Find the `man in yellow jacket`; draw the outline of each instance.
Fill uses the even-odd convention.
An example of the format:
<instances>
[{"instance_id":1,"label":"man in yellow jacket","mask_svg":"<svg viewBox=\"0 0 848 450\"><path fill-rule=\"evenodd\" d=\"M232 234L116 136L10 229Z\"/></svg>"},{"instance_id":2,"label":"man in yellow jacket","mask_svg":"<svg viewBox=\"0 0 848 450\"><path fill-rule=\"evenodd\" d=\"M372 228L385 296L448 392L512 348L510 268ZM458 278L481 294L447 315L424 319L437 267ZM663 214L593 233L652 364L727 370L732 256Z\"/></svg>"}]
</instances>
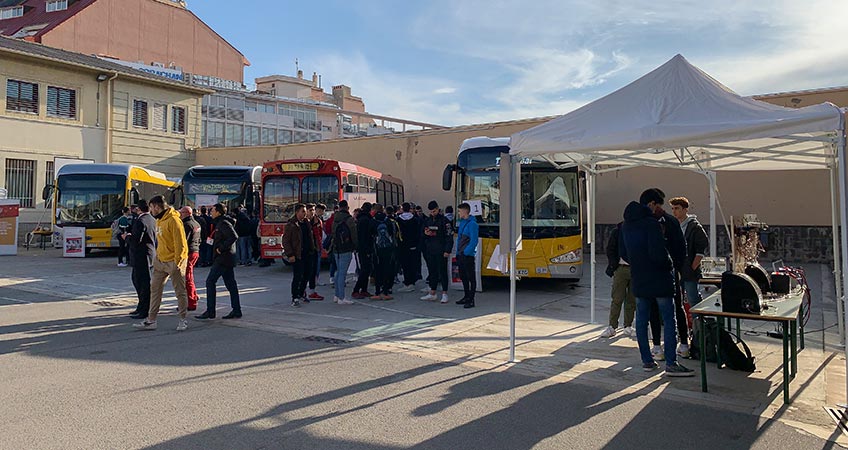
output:
<instances>
[{"instance_id":1,"label":"man in yellow jacket","mask_svg":"<svg viewBox=\"0 0 848 450\"><path fill-rule=\"evenodd\" d=\"M163 197L159 195L152 198L148 202L151 214L157 219L157 242L151 281L151 298L149 314L146 320L134 326L143 330L155 330L157 326L157 318L161 304L164 286L168 279L171 279L178 302L179 322L176 331L184 331L187 327L186 319L188 300L185 278L186 274L188 254L188 247L183 225L179 213L167 204Z\"/></svg>"}]
</instances>

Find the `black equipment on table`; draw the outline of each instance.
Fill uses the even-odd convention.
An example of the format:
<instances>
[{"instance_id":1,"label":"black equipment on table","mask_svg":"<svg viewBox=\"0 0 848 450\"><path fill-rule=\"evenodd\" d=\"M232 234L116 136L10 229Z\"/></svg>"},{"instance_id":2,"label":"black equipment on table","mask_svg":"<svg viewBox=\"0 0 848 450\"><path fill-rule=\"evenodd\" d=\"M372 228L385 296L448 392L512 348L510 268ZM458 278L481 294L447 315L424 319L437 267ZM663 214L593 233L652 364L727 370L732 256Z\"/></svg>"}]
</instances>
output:
<instances>
[{"instance_id":1,"label":"black equipment on table","mask_svg":"<svg viewBox=\"0 0 848 450\"><path fill-rule=\"evenodd\" d=\"M760 314L763 309L763 295L759 284L749 275L731 272L724 272L722 276L721 299L722 312L753 314Z\"/></svg>"},{"instance_id":2,"label":"black equipment on table","mask_svg":"<svg viewBox=\"0 0 848 450\"><path fill-rule=\"evenodd\" d=\"M762 293L771 292L771 276L763 267L758 264L747 264L744 270L745 275L747 275L756 282L760 289Z\"/></svg>"}]
</instances>

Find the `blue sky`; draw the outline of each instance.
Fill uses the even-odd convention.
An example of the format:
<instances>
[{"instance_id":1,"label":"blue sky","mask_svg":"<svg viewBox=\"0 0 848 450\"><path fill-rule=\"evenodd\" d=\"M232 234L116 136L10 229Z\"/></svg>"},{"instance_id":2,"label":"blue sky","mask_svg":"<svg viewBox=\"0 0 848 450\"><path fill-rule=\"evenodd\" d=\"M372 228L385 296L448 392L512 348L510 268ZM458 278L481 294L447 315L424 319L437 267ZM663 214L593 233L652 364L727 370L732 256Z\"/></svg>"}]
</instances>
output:
<instances>
[{"instance_id":1,"label":"blue sky","mask_svg":"<svg viewBox=\"0 0 848 450\"><path fill-rule=\"evenodd\" d=\"M308 2L281 0L189 0L188 7L246 55L253 65L245 71L246 82L268 74L295 74L295 57L308 78L315 71L322 75L323 87L346 83L365 101L368 112L445 125L457 125L563 114L620 88L679 53L735 91L744 95L848 85L848 42L843 32L848 16L848 0L775 0L649 1L643 0L547 1L466 0L390 1L377 0Z\"/></svg>"}]
</instances>

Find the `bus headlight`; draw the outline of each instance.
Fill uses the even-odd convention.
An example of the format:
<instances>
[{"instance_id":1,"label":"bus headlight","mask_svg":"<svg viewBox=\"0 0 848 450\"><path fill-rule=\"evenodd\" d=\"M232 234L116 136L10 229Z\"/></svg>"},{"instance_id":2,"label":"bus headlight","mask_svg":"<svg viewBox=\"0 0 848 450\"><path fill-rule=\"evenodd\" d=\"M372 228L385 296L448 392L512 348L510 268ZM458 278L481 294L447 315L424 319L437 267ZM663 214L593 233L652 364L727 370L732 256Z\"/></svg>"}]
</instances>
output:
<instances>
[{"instance_id":1,"label":"bus headlight","mask_svg":"<svg viewBox=\"0 0 848 450\"><path fill-rule=\"evenodd\" d=\"M263 245L272 246L276 246L281 243L277 237L262 237L261 240L261 244Z\"/></svg>"},{"instance_id":2,"label":"bus headlight","mask_svg":"<svg viewBox=\"0 0 848 450\"><path fill-rule=\"evenodd\" d=\"M551 263L557 264L561 264L576 263L582 261L582 249L578 249L573 251L560 255L551 259Z\"/></svg>"}]
</instances>

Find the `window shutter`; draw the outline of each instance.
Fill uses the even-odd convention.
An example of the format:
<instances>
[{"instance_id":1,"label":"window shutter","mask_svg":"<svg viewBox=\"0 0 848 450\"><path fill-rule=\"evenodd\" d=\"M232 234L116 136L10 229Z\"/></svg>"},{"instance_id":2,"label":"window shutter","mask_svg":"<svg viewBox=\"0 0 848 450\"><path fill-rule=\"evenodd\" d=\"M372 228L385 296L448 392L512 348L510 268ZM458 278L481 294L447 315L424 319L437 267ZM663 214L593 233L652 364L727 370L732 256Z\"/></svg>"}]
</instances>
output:
<instances>
[{"instance_id":1,"label":"window shutter","mask_svg":"<svg viewBox=\"0 0 848 450\"><path fill-rule=\"evenodd\" d=\"M185 108L179 107L172 107L172 130L174 133L185 134L186 128L186 112Z\"/></svg>"},{"instance_id":2,"label":"window shutter","mask_svg":"<svg viewBox=\"0 0 848 450\"><path fill-rule=\"evenodd\" d=\"M75 90L56 87L52 86L48 86L47 99L47 115L51 117L56 117L76 119L76 92Z\"/></svg>"},{"instance_id":3,"label":"window shutter","mask_svg":"<svg viewBox=\"0 0 848 450\"><path fill-rule=\"evenodd\" d=\"M38 101L39 95L38 84L30 83L14 80L7 80L7 103L6 110L13 111L38 114Z\"/></svg>"},{"instance_id":4,"label":"window shutter","mask_svg":"<svg viewBox=\"0 0 848 450\"><path fill-rule=\"evenodd\" d=\"M133 127L148 128L148 104L146 101L138 100L133 100Z\"/></svg>"},{"instance_id":5,"label":"window shutter","mask_svg":"<svg viewBox=\"0 0 848 450\"><path fill-rule=\"evenodd\" d=\"M154 104L153 111L153 128L157 130L163 131L167 131L167 112L168 106L164 104Z\"/></svg>"}]
</instances>

